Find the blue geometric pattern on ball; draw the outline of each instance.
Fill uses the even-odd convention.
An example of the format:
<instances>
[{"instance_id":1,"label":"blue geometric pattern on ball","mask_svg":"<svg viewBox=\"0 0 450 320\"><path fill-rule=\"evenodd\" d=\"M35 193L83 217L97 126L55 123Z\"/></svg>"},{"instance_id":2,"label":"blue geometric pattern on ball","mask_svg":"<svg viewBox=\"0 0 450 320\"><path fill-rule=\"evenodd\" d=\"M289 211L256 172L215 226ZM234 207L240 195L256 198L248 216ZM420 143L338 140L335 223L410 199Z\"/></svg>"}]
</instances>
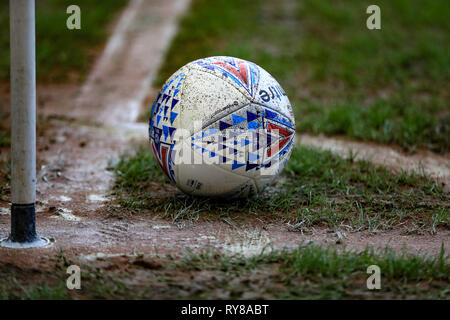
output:
<instances>
[{"instance_id":1,"label":"blue geometric pattern on ball","mask_svg":"<svg viewBox=\"0 0 450 320\"><path fill-rule=\"evenodd\" d=\"M292 125L280 114L272 110L264 109L263 111L253 110L246 108L237 111L223 118L197 133L191 139L197 142L193 146L197 149L202 149L202 152L209 151L209 157L220 157L219 164L231 164L231 169L236 170L243 167L244 171L256 170L269 167L275 163L287 153L291 147L293 142L294 130L290 129ZM264 164L262 154L267 153L277 141L281 141L289 138L289 142L284 141L285 145L271 156L267 156L268 159ZM268 123L272 123L271 127L280 127L281 131L290 133L289 137L279 136L275 135L275 131L268 131ZM248 158L240 160L230 156L244 154L237 148L244 148L247 146L251 147L246 152Z\"/></svg>"},{"instance_id":2,"label":"blue geometric pattern on ball","mask_svg":"<svg viewBox=\"0 0 450 320\"><path fill-rule=\"evenodd\" d=\"M179 114L171 110L178 104L179 100L175 98L180 91L179 87L182 83L186 75L183 73L179 73L174 78L164 85L161 91L158 95L152 106L149 121L149 138L153 148L158 162L165 173L174 182L176 183L173 170L173 160L175 155L174 146L176 142L172 139L176 130L173 126L174 122Z\"/></svg>"}]
</instances>

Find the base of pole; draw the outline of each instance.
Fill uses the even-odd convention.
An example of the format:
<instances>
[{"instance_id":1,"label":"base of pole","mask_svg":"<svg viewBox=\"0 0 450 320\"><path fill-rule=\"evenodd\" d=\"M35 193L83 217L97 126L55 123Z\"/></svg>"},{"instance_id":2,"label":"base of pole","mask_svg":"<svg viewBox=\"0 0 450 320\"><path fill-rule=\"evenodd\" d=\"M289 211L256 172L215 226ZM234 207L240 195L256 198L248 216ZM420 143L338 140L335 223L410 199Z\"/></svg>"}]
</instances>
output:
<instances>
[{"instance_id":1,"label":"base of pole","mask_svg":"<svg viewBox=\"0 0 450 320\"><path fill-rule=\"evenodd\" d=\"M21 249L26 248L44 247L52 243L51 239L43 237L39 237L36 232L35 224L36 216L34 203L30 204L13 204L11 206L11 232L8 238L0 240L0 247Z\"/></svg>"},{"instance_id":2,"label":"base of pole","mask_svg":"<svg viewBox=\"0 0 450 320\"><path fill-rule=\"evenodd\" d=\"M32 242L14 242L9 239L11 238L5 238L0 240L0 247L6 248L17 249L35 248L40 247L44 247L48 246L54 242L49 239L50 238L41 237L37 237L37 239Z\"/></svg>"},{"instance_id":3,"label":"base of pole","mask_svg":"<svg viewBox=\"0 0 450 320\"><path fill-rule=\"evenodd\" d=\"M28 204L14 204L14 202L11 206L11 232L9 238L11 242L18 242L20 243L33 242L37 241L39 237L37 236L36 231L35 224L36 220L35 205L34 203Z\"/></svg>"}]
</instances>

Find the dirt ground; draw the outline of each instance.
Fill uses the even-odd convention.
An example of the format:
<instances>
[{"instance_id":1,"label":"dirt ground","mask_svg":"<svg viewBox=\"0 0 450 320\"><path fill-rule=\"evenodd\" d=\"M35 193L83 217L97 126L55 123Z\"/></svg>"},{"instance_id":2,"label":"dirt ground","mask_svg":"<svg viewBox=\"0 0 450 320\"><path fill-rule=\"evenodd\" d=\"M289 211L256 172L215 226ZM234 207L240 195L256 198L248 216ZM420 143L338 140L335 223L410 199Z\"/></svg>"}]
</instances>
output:
<instances>
[{"instance_id":1,"label":"dirt ground","mask_svg":"<svg viewBox=\"0 0 450 320\"><path fill-rule=\"evenodd\" d=\"M73 260L90 263L107 256L161 253L182 254L186 247L194 249L213 247L233 253L239 252L248 255L259 252L266 246L275 248L294 247L303 242L312 242L323 245L334 245L351 249L363 249L367 246L378 248L391 247L395 249L437 255L443 243L447 249L450 244L449 231L440 231L436 234L412 235L395 230L372 234L365 232L345 232L342 240L333 230L317 229L308 234L291 231L286 221L266 221L250 217L241 219L233 226L221 221L210 222L201 220L176 223L153 216L136 214L123 216L111 215L110 189L114 176L108 168L110 162L132 145L147 140L147 124L136 122L142 105L176 28L176 21L188 4L188 0L159 1L145 1L133 0L124 12L103 52L87 80L81 87L60 85L39 87L39 114L47 119L38 140L37 230L39 234L53 239L52 245L44 248L22 250L0 249L0 261L25 268L42 268L62 251ZM302 135L301 142L334 150L347 156L349 147L361 157L368 158L377 163L410 170L422 164L425 171L448 184L450 166L448 157L432 154L408 156L384 146ZM0 236L8 236L10 223L9 203L0 200Z\"/></svg>"}]
</instances>

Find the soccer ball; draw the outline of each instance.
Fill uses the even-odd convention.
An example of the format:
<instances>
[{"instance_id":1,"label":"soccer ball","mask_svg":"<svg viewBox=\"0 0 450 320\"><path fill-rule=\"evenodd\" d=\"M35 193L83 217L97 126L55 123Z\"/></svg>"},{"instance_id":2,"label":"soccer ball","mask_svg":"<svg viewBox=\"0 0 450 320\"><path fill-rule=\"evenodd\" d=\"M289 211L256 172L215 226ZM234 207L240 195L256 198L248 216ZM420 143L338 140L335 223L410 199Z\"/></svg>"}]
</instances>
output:
<instances>
[{"instance_id":1,"label":"soccer ball","mask_svg":"<svg viewBox=\"0 0 450 320\"><path fill-rule=\"evenodd\" d=\"M295 122L293 112L287 95L275 79L266 71L254 63L237 58L220 56L200 59L187 64L174 73L163 86L152 107L149 122L149 139L154 156L164 173L181 190L187 194L205 196L236 197L248 196L259 192L274 180L287 163L293 148L295 133Z\"/></svg>"}]
</instances>

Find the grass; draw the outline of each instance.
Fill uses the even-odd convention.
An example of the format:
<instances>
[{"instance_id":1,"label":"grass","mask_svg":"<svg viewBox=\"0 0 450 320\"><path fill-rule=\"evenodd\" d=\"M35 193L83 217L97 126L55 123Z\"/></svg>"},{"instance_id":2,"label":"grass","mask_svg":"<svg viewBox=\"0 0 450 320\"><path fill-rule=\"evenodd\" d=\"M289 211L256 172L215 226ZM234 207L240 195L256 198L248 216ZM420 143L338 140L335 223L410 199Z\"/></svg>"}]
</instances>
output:
<instances>
[{"instance_id":1,"label":"grass","mask_svg":"<svg viewBox=\"0 0 450 320\"><path fill-rule=\"evenodd\" d=\"M0 160L0 200L7 202L9 202L10 189L11 169L11 164L9 155L7 156L1 155Z\"/></svg>"},{"instance_id":2,"label":"grass","mask_svg":"<svg viewBox=\"0 0 450 320\"><path fill-rule=\"evenodd\" d=\"M175 71L187 62L203 57L217 55L236 56L253 61L268 70L281 84L287 92L295 109L298 130L329 135L344 135L357 139L398 145L409 151L424 147L439 152L448 152L450 148L450 116L446 102L449 98L450 68L450 40L447 35L450 31L450 8L445 0L429 1L383 0L376 3L381 7L382 30L371 31L366 28L366 8L372 3L356 1L312 0L299 1L289 0L276 1L217 0L213 5L204 0L194 0L189 11L181 22L181 28L171 44L154 86L159 86Z\"/></svg>"},{"instance_id":3,"label":"grass","mask_svg":"<svg viewBox=\"0 0 450 320\"><path fill-rule=\"evenodd\" d=\"M7 147L11 146L10 145L10 139L8 134L6 133L4 133L0 132L0 148Z\"/></svg>"},{"instance_id":4,"label":"grass","mask_svg":"<svg viewBox=\"0 0 450 320\"><path fill-rule=\"evenodd\" d=\"M39 275L39 279L33 281L32 279L22 280L18 280L15 273L9 274L10 278L0 281L0 300L63 300L84 298L87 299L112 299L123 298L130 295L128 289L124 286L120 280L111 278L100 270L95 270L87 268L88 271L83 274L81 279L82 285L81 292L74 290L68 290L66 286L65 272L61 269L57 268L54 275L43 272Z\"/></svg>"},{"instance_id":5,"label":"grass","mask_svg":"<svg viewBox=\"0 0 450 320\"><path fill-rule=\"evenodd\" d=\"M405 252L397 253L389 249L375 250L368 248L362 251L337 250L333 247L322 248L311 244L307 245L301 244L298 248L291 250L274 250L248 257L233 255L211 249L194 252L188 249L183 257L161 256L146 257L151 263L135 263L145 256L130 257L119 262L108 261L107 265L112 266L106 274L101 265L82 265L81 291L65 289L66 271L69 261L64 264L58 261L53 271L32 271L32 279L28 271L13 267L9 268L0 268L0 299L76 299L80 298L103 299L119 298L136 299L292 299L378 299L394 298L449 299L450 266L443 246L439 256L414 255ZM371 265L380 266L381 290L369 291L366 286L367 268ZM137 276L140 281L132 281Z\"/></svg>"},{"instance_id":6,"label":"grass","mask_svg":"<svg viewBox=\"0 0 450 320\"><path fill-rule=\"evenodd\" d=\"M36 54L37 78L38 82L82 81L92 63L94 57L106 38L109 25L119 10L126 4L128 0L93 1L89 0L41 0L36 2ZM9 6L8 1L0 1L0 53L0 81L9 81L10 58L9 53ZM66 21L69 16L66 12L67 7L74 4L81 8L81 30L67 30Z\"/></svg>"},{"instance_id":7,"label":"grass","mask_svg":"<svg viewBox=\"0 0 450 320\"><path fill-rule=\"evenodd\" d=\"M330 247L324 248L314 245L300 245L296 250L273 251L250 257L232 256L212 251L205 251L198 253L188 251L183 261L177 264L178 268L189 270L212 270L223 274L225 288L236 295L230 298L241 298L243 293L248 290L255 294L251 298L306 299L379 298L390 295L399 297L416 294L423 297L443 298L448 297L450 277L448 259L443 248L439 257L433 258L410 254L404 252L399 254L387 249L378 252L371 249L367 249L360 252L340 250ZM382 290L378 292L368 292L365 281L368 277L366 270L369 265L377 265L381 268ZM437 285L430 292L420 286L433 284ZM249 285L245 289L232 288L236 283ZM209 293L199 296L206 298ZM235 281L236 277L242 281Z\"/></svg>"},{"instance_id":8,"label":"grass","mask_svg":"<svg viewBox=\"0 0 450 320\"><path fill-rule=\"evenodd\" d=\"M11 144L10 137L10 128L9 113L3 112L1 111L2 109L2 102L0 102L0 148L6 148L10 147L10 142Z\"/></svg>"},{"instance_id":9,"label":"grass","mask_svg":"<svg viewBox=\"0 0 450 320\"><path fill-rule=\"evenodd\" d=\"M117 164L110 163L110 169L114 169L117 176L116 183L116 187L128 191L137 191L135 192L146 191L153 183L163 182L165 177L154 158L153 154L145 148L140 146L135 153L124 153Z\"/></svg>"},{"instance_id":10,"label":"grass","mask_svg":"<svg viewBox=\"0 0 450 320\"><path fill-rule=\"evenodd\" d=\"M153 157L149 148L139 147L136 152L124 154L115 168L116 179L114 193L122 209L111 206L111 210L126 210L133 213L146 213L154 214L176 221L182 219L223 219L227 222L251 215L282 219L299 231L307 231L316 226L348 229L352 231L363 231L378 232L400 226L407 233L435 233L438 228L448 229L450 225L448 198L440 185L423 174L402 172L394 173L383 167L373 165L367 161L354 162L351 156L346 159L337 156L328 151L321 151L314 148L298 145L294 150L290 160L282 175L281 181L270 187L266 192L250 199L227 200L193 197L182 195L166 179Z\"/></svg>"},{"instance_id":11,"label":"grass","mask_svg":"<svg viewBox=\"0 0 450 320\"><path fill-rule=\"evenodd\" d=\"M0 286L2 292L0 295L0 300L63 300L68 299L67 290L65 286L61 284L56 286L50 286L44 283L40 284L36 284L30 287L31 288L26 288L19 284L19 290L15 290L13 285L7 286Z\"/></svg>"}]
</instances>

